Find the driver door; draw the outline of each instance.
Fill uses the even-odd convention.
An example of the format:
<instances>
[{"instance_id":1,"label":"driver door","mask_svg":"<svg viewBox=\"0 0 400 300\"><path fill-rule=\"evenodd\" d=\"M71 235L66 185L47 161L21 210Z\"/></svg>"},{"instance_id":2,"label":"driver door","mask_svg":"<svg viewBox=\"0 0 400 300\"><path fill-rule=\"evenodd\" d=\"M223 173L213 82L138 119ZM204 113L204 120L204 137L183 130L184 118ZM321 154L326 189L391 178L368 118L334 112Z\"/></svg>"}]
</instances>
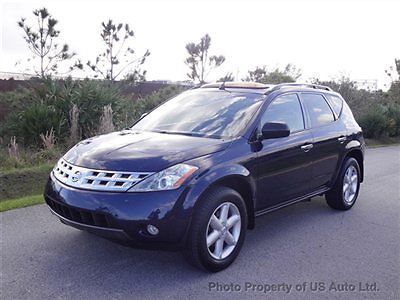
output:
<instances>
[{"instance_id":1,"label":"driver door","mask_svg":"<svg viewBox=\"0 0 400 300\"><path fill-rule=\"evenodd\" d=\"M257 205L257 209L262 209L272 207L278 205L309 193L311 185L310 183L312 171L312 143L313 141L311 133L305 129L305 124L302 106L296 93L289 93L277 97L268 106L261 119L260 129L267 122L282 122L287 124L290 130L290 136L279 138L265 139L261 141L262 145L261 149L258 153L257 161L258 169L257 196L258 201Z\"/></svg>"}]
</instances>

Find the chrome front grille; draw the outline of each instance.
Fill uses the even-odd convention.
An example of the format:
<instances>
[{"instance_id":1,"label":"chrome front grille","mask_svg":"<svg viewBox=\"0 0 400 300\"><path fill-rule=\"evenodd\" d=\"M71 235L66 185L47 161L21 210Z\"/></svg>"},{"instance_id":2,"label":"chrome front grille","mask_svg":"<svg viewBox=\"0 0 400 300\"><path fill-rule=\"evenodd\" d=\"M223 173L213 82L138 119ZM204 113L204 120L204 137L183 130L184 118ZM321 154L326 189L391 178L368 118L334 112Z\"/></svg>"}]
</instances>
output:
<instances>
[{"instance_id":1,"label":"chrome front grille","mask_svg":"<svg viewBox=\"0 0 400 300\"><path fill-rule=\"evenodd\" d=\"M76 166L69 163L63 159L60 159L54 168L53 171L54 176L60 181L67 185L74 187L91 190L108 191L116 191L123 192L128 190L131 186L154 173L142 172L131 172L119 171L97 170Z\"/></svg>"}]
</instances>

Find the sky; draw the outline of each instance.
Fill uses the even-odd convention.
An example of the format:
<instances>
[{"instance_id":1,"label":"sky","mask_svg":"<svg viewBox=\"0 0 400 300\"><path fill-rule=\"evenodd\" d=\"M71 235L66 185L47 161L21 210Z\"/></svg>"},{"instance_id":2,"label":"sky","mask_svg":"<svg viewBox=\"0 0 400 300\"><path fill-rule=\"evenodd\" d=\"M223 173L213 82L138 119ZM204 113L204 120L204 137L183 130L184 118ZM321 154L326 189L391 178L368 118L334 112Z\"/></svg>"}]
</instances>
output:
<instances>
[{"instance_id":1,"label":"sky","mask_svg":"<svg viewBox=\"0 0 400 300\"><path fill-rule=\"evenodd\" d=\"M117 22L129 23L136 35L132 45L140 54L149 49L151 54L144 66L147 71L147 80L186 80L187 66L183 63L187 54L184 46L189 42L196 42L207 32L212 38L210 54L223 54L226 58L225 63L208 77L207 81L213 81L230 72L239 80L245 77L248 71L258 66L266 65L268 69L282 68L290 62L302 70L302 76L298 81L306 81L313 77L326 80L347 76L354 80L378 79L378 88L384 88L390 81L383 70L394 65L394 58L400 58L400 23L399 19L400 1L349 1L340 0L332 1L294 1L284 0L278 1L256 0L238 1L210 0L194 1L120 0L106 1L48 0L18 1L0 0L0 72L19 72L25 69L26 59L30 54L23 38L23 33L16 23L21 17L26 17L28 21L33 22L32 10L45 6L58 21L58 27L62 41L67 43L82 61L94 60L102 46L100 36L101 22L111 18ZM14 66L20 60L20 65Z\"/></svg>"}]
</instances>

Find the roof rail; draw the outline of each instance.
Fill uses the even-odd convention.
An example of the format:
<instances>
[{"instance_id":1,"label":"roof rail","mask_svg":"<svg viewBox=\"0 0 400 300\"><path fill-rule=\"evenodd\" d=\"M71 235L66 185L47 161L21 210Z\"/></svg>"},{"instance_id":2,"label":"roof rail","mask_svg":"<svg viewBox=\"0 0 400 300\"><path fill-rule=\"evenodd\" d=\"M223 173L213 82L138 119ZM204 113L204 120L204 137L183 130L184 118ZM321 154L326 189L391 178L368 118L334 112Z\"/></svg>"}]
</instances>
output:
<instances>
[{"instance_id":1,"label":"roof rail","mask_svg":"<svg viewBox=\"0 0 400 300\"><path fill-rule=\"evenodd\" d=\"M320 89L328 91L332 91L332 89L330 87L322 85L316 84L298 83L281 83L283 84L278 84L276 85L271 89L267 91L267 93L271 93L272 92L280 89L286 87L297 87L295 86L302 87L306 87L316 89Z\"/></svg>"},{"instance_id":2,"label":"roof rail","mask_svg":"<svg viewBox=\"0 0 400 300\"><path fill-rule=\"evenodd\" d=\"M222 82L218 82L205 84L200 86L200 88L218 88L222 90L230 88L247 89L267 89L273 87L273 85L264 84L260 83L252 82L231 82L226 81Z\"/></svg>"}]
</instances>

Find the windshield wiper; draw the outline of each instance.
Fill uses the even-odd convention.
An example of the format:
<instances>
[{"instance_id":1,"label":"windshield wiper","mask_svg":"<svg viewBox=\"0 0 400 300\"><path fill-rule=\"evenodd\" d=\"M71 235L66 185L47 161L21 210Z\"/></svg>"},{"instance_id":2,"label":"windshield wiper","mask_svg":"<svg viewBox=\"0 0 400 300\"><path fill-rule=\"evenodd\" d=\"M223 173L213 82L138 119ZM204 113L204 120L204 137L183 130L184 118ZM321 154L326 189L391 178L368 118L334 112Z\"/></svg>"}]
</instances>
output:
<instances>
[{"instance_id":1,"label":"windshield wiper","mask_svg":"<svg viewBox=\"0 0 400 300\"><path fill-rule=\"evenodd\" d=\"M170 131L162 130L155 130L155 132L165 134L173 134L180 135L195 136L199 136L201 135L189 132Z\"/></svg>"},{"instance_id":2,"label":"windshield wiper","mask_svg":"<svg viewBox=\"0 0 400 300\"><path fill-rule=\"evenodd\" d=\"M155 132L165 134L172 134L181 135L197 137L206 137L218 139L221 137L214 135L209 135L200 133L190 132L184 132L174 131L158 130L154 130Z\"/></svg>"}]
</instances>

